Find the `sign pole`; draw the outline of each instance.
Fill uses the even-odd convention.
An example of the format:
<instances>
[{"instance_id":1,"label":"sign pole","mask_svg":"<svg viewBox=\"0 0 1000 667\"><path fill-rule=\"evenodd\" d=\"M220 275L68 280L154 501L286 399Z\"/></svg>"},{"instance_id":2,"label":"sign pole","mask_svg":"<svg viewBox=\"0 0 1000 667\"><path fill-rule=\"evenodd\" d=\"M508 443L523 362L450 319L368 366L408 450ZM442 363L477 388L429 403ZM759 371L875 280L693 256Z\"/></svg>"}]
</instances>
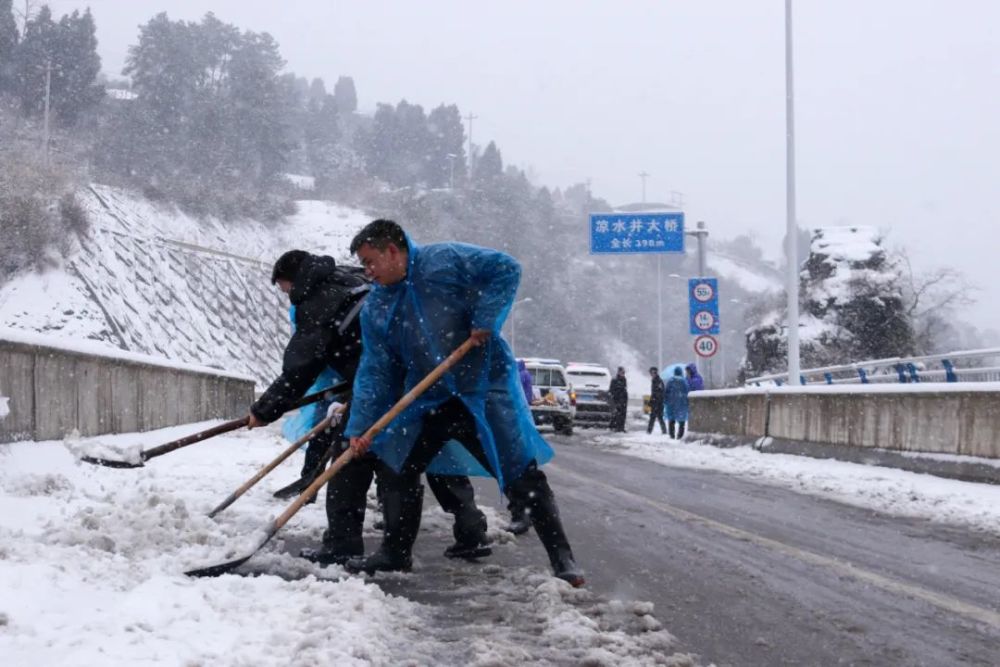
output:
<instances>
[{"instance_id":1,"label":"sign pole","mask_svg":"<svg viewBox=\"0 0 1000 667\"><path fill-rule=\"evenodd\" d=\"M663 366L663 323L662 300L662 254L657 256L657 282L658 304L658 358L657 368L662 370Z\"/></svg>"}]
</instances>

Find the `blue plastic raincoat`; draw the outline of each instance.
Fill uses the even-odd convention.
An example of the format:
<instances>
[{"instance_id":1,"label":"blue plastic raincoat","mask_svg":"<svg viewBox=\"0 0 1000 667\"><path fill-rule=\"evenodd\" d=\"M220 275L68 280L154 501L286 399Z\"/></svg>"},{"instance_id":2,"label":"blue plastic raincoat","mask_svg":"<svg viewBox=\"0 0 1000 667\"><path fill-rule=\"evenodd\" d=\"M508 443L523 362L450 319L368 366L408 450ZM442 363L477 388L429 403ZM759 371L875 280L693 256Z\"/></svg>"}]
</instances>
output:
<instances>
[{"instance_id":1,"label":"blue plastic raincoat","mask_svg":"<svg viewBox=\"0 0 1000 667\"><path fill-rule=\"evenodd\" d=\"M666 418L669 420L686 422L688 419L689 407L687 382L680 367L674 368L674 374L667 380L665 390L665 406Z\"/></svg>"},{"instance_id":2,"label":"blue plastic raincoat","mask_svg":"<svg viewBox=\"0 0 1000 667\"><path fill-rule=\"evenodd\" d=\"M282 436L290 442L296 441L307 433L326 416L327 409L332 401L327 399L323 399L316 403L302 407L295 414L287 416L282 425ZM327 366L306 393L309 394L322 390L336 383L339 379L339 375ZM295 305L289 307L289 316L294 331L295 325Z\"/></svg>"},{"instance_id":3,"label":"blue plastic raincoat","mask_svg":"<svg viewBox=\"0 0 1000 667\"><path fill-rule=\"evenodd\" d=\"M427 471L439 474L489 475L496 477L502 490L520 476L532 460L542 465L552 458L554 452L537 431L524 399L513 355L499 333L513 301L520 279L520 266L511 256L497 251L460 243L443 243L417 247L408 237L408 266L406 279L391 286L374 286L361 312L363 352L353 389L353 405L345 436L359 436L463 342L474 329L488 329L494 333L486 344L475 348L403 412L374 440L371 451L398 472L416 441L424 414L453 397L459 397L474 417L480 442L492 469L487 471L457 441L448 442Z\"/></svg>"}]
</instances>

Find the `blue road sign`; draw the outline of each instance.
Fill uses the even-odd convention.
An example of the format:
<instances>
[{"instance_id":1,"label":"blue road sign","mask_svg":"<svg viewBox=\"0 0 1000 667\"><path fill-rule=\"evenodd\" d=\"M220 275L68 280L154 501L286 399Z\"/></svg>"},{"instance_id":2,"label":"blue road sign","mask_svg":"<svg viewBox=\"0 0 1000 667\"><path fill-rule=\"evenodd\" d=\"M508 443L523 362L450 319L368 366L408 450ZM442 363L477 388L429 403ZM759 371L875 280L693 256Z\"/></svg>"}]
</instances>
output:
<instances>
[{"instance_id":1,"label":"blue road sign","mask_svg":"<svg viewBox=\"0 0 1000 667\"><path fill-rule=\"evenodd\" d=\"M655 213L632 212L634 213L623 213L591 214L590 221L591 254L668 253L685 253L684 216L683 212Z\"/></svg>"},{"instance_id":2,"label":"blue road sign","mask_svg":"<svg viewBox=\"0 0 1000 667\"><path fill-rule=\"evenodd\" d=\"M716 334L720 333L718 286L717 278L691 278L689 282L689 313L690 331L691 335Z\"/></svg>"}]
</instances>

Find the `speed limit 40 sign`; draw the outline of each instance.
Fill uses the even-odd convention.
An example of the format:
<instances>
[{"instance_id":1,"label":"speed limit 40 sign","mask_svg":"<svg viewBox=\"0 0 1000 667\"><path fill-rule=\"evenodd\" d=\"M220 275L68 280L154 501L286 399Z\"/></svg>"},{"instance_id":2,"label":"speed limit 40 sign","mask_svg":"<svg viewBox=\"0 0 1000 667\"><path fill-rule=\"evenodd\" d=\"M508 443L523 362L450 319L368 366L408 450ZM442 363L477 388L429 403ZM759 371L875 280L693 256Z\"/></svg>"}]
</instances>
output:
<instances>
[{"instance_id":1,"label":"speed limit 40 sign","mask_svg":"<svg viewBox=\"0 0 1000 667\"><path fill-rule=\"evenodd\" d=\"M719 349L719 345L718 341L713 335L699 335L694 342L694 350L699 357L705 358L709 358L715 355Z\"/></svg>"}]
</instances>

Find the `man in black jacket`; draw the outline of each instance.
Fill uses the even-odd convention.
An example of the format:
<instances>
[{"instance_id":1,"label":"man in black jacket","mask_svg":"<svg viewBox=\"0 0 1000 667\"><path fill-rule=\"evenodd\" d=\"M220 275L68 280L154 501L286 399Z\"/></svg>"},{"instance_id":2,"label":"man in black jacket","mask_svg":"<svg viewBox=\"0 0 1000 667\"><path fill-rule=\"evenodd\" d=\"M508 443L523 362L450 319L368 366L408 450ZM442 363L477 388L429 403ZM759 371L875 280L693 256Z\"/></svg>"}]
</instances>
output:
<instances>
[{"instance_id":1,"label":"man in black jacket","mask_svg":"<svg viewBox=\"0 0 1000 667\"><path fill-rule=\"evenodd\" d=\"M666 427L663 416L665 392L664 382L660 376L658 369L654 366L649 369L652 380L651 386L650 403L650 417L647 429L648 434L652 433L655 421L658 421L662 434L666 434Z\"/></svg>"},{"instance_id":2,"label":"man in black jacket","mask_svg":"<svg viewBox=\"0 0 1000 667\"><path fill-rule=\"evenodd\" d=\"M626 421L628 397L626 376L624 367L618 367L616 377L612 379L609 388L609 392L612 408L612 417L608 428L613 432L626 432Z\"/></svg>"},{"instance_id":3,"label":"man in black jacket","mask_svg":"<svg viewBox=\"0 0 1000 667\"><path fill-rule=\"evenodd\" d=\"M247 427L252 428L273 422L310 388L325 367L329 367L348 383L353 382L362 351L360 322L357 316L368 290L368 284L361 273L338 267L332 257L314 255L301 250L292 250L282 255L273 267L272 282L288 295L295 309L293 334L286 347L281 374L250 408ZM317 562L341 564L351 557L364 554L362 530L368 490L378 465L377 458L369 455L353 461L327 484L326 508L328 521L321 550L304 550L302 555ZM446 557L477 558L491 554L486 538L486 517L475 505L473 486L467 477L427 475L428 484L444 510L455 516L454 533L456 543L445 551ZM304 491L323 469L327 451L333 446L335 455L347 448L342 436L348 419L342 418L338 424L311 440L307 446L305 464L298 484Z\"/></svg>"}]
</instances>

